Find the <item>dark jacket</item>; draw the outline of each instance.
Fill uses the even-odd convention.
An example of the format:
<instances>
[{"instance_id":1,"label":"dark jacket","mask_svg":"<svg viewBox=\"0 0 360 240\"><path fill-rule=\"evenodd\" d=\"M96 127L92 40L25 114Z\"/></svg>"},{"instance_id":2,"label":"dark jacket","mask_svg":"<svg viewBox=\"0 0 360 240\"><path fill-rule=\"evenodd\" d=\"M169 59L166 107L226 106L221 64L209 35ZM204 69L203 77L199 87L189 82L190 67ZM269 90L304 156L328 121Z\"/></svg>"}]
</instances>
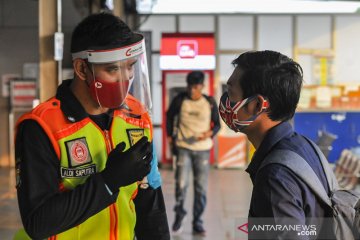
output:
<instances>
[{"instance_id":1,"label":"dark jacket","mask_svg":"<svg viewBox=\"0 0 360 240\"><path fill-rule=\"evenodd\" d=\"M306 160L318 177L328 193L329 191L328 184L319 158L312 146L300 135L296 133L288 122L283 122L270 130L255 153L249 166L246 171L249 173L254 186L253 189L249 213L249 218L267 218L274 219L274 224L287 224L287 218L292 220L299 224L317 224L321 225L321 218L328 217L330 212L327 206L319 201L308 186L293 173L290 169L278 164L270 164L258 171L260 166L267 155L272 151L276 149L284 149L294 151Z\"/></svg>"},{"instance_id":2,"label":"dark jacket","mask_svg":"<svg viewBox=\"0 0 360 240\"><path fill-rule=\"evenodd\" d=\"M167 136L169 136L174 137L175 133L174 132L174 123L177 127L178 124L178 120L177 122L176 120L180 112L181 106L184 100L189 98L187 92L182 92L177 95L172 101L167 112L166 126ZM210 128L213 132L212 137L214 137L220 129L220 123L219 118L218 107L214 98L203 94L206 100L210 103L211 109L211 124Z\"/></svg>"},{"instance_id":3,"label":"dark jacket","mask_svg":"<svg viewBox=\"0 0 360 240\"><path fill-rule=\"evenodd\" d=\"M90 175L86 182L72 191L60 192L59 187L60 177L60 162L47 135L39 124L33 120L25 120L19 126L16 139L16 167L20 174L17 178L17 186L19 206L23 224L36 238L44 238L68 229L77 225L111 204L116 200L118 194L110 195L102 179L99 174ZM150 188L143 190L139 189L138 194L134 200L137 218L135 232L138 239L170 239L164 201L161 187L154 189ZM69 88L70 81L64 81L57 91L56 97L61 103L61 109L67 118L76 121L89 117L102 129L107 128L112 121L108 114L104 114L100 117L89 116L74 95ZM42 229L33 233L31 229Z\"/></svg>"}]
</instances>

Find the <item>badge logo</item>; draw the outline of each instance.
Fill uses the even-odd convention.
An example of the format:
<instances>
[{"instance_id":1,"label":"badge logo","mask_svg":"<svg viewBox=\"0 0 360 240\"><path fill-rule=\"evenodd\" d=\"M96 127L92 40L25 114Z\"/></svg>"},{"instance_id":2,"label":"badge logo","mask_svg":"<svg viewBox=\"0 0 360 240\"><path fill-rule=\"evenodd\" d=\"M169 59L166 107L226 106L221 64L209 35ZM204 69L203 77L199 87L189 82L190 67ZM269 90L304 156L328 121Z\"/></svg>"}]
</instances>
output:
<instances>
[{"instance_id":1,"label":"badge logo","mask_svg":"<svg viewBox=\"0 0 360 240\"><path fill-rule=\"evenodd\" d=\"M77 139L70 141L66 142L66 144L69 160L69 165L72 167L80 166L91 162L92 161L88 146L85 138L79 138L81 139Z\"/></svg>"},{"instance_id":2,"label":"badge logo","mask_svg":"<svg viewBox=\"0 0 360 240\"><path fill-rule=\"evenodd\" d=\"M144 136L144 129L127 129L127 132L130 144L132 146Z\"/></svg>"},{"instance_id":3,"label":"badge logo","mask_svg":"<svg viewBox=\"0 0 360 240\"><path fill-rule=\"evenodd\" d=\"M102 84L99 82L95 82L95 87L100 89L101 87L102 89Z\"/></svg>"},{"instance_id":4,"label":"badge logo","mask_svg":"<svg viewBox=\"0 0 360 240\"><path fill-rule=\"evenodd\" d=\"M138 46L134 47L136 48L132 48L130 47L127 51L126 49L125 55L128 57L134 55L135 55L142 52L142 45Z\"/></svg>"}]
</instances>

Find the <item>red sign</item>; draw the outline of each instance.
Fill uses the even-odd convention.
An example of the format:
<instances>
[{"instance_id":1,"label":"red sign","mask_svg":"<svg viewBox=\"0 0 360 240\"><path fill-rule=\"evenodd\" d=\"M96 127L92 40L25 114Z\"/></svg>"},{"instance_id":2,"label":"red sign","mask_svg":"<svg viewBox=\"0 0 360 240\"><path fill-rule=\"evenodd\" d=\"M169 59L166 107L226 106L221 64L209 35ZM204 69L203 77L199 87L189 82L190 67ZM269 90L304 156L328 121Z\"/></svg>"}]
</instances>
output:
<instances>
[{"instance_id":1,"label":"red sign","mask_svg":"<svg viewBox=\"0 0 360 240\"><path fill-rule=\"evenodd\" d=\"M210 69L215 69L215 45L214 34L208 33L197 34L189 33L163 33L161 42L160 59L160 68L163 70L180 70L203 69L203 70Z\"/></svg>"},{"instance_id":2,"label":"red sign","mask_svg":"<svg viewBox=\"0 0 360 240\"><path fill-rule=\"evenodd\" d=\"M18 80L20 81L12 81L10 85L10 89L11 101L12 107L23 107L27 108L28 107L32 107L33 101L36 97L36 82L34 81L25 81L27 80L22 81Z\"/></svg>"},{"instance_id":3,"label":"red sign","mask_svg":"<svg viewBox=\"0 0 360 240\"><path fill-rule=\"evenodd\" d=\"M160 55L178 55L181 57L182 53L190 54L191 50L194 50L193 54L200 55L215 55L215 42L214 35L209 33L199 34L194 34L184 33L182 34L178 33L174 34L164 33L163 32L161 42L161 48Z\"/></svg>"}]
</instances>

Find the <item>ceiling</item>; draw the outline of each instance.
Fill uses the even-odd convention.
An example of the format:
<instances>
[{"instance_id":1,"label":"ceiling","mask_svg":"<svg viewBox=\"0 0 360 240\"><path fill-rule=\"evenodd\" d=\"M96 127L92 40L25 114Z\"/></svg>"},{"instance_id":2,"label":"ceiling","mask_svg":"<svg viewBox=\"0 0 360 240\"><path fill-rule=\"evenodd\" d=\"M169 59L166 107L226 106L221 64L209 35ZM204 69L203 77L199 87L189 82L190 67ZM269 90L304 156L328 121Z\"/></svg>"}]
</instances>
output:
<instances>
[{"instance_id":1,"label":"ceiling","mask_svg":"<svg viewBox=\"0 0 360 240\"><path fill-rule=\"evenodd\" d=\"M360 8L360 1L322 1L300 0L136 0L138 14L357 14Z\"/></svg>"}]
</instances>

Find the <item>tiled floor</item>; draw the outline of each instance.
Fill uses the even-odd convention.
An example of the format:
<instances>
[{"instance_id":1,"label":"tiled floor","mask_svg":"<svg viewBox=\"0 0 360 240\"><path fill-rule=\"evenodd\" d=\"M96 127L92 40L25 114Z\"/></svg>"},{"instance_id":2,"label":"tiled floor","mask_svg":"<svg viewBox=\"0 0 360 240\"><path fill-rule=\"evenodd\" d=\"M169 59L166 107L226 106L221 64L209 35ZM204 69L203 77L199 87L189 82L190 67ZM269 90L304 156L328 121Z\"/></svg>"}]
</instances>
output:
<instances>
[{"instance_id":1,"label":"tiled floor","mask_svg":"<svg viewBox=\"0 0 360 240\"><path fill-rule=\"evenodd\" d=\"M247 173L242 170L217 170L213 169L210 173L209 181L208 198L207 207L205 211L204 218L205 227L207 231L206 237L203 238L192 235L192 217L193 191L193 187L189 188L186 201L186 207L188 211L187 220L184 225L184 229L182 234L178 236L172 236L172 239L177 240L196 240L200 239L215 240L231 240L235 238L236 224L236 219L247 217L249 204L251 195L252 185ZM170 228L173 223L174 217L173 207L175 202L174 195L174 176L173 171L167 170L163 170L162 173L163 181L164 195L166 202L167 211Z\"/></svg>"},{"instance_id":2,"label":"tiled floor","mask_svg":"<svg viewBox=\"0 0 360 240\"><path fill-rule=\"evenodd\" d=\"M17 205L16 191L15 186L15 182L14 169L4 168L0 168L0 240L11 240L15 232L22 226Z\"/></svg>"},{"instance_id":3,"label":"tiled floor","mask_svg":"<svg viewBox=\"0 0 360 240\"><path fill-rule=\"evenodd\" d=\"M231 240L235 239L236 224L237 219L246 217L249 204L252 185L248 176L243 170L224 170L212 169L210 173L208 197L208 203L204 217L205 227L207 231L206 237L192 236L191 217L193 194L193 188L189 188L186 203L188 214L187 220L184 225L184 230L182 234L177 236L171 236L175 240L198 240L202 239L211 240ZM14 232L21 227L21 222L17 205L16 192L14 187L15 183L14 171L7 168L0 168L0 240L11 240ZM174 218L174 213L172 209L174 204L174 175L172 170L161 170L163 179L163 188L166 204L169 222L170 226Z\"/></svg>"}]
</instances>

